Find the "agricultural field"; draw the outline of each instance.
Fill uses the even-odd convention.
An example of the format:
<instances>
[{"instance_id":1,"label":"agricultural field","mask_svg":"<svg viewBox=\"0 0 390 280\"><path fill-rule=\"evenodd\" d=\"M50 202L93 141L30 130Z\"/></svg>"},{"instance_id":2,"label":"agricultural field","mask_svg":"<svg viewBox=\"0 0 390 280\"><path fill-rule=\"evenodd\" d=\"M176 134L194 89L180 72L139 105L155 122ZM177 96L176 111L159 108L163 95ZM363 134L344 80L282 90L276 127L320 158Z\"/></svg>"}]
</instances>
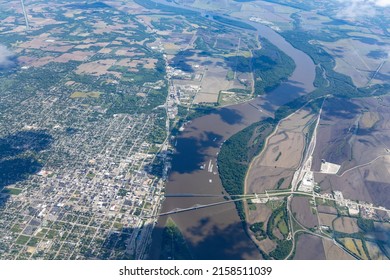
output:
<instances>
[{"instance_id":1,"label":"agricultural field","mask_svg":"<svg viewBox=\"0 0 390 280\"><path fill-rule=\"evenodd\" d=\"M389 101L388 96L378 98L371 98L357 99L352 101L342 100L324 101L324 113L319 125L317 146L314 152L313 168L315 172L316 181L320 184L322 190L340 190L352 199L363 200L388 207L388 202L383 199L384 194L388 191L385 183L388 179L388 165L389 161L388 148L390 144L387 134L388 129L387 124L389 116L386 107ZM341 165L340 169L336 175L319 173L321 160ZM348 106L349 112L344 111Z\"/></svg>"},{"instance_id":2,"label":"agricultural field","mask_svg":"<svg viewBox=\"0 0 390 280\"><path fill-rule=\"evenodd\" d=\"M312 202L310 202L309 198L303 197L294 197L292 200L291 206L291 210L298 223L306 227L307 228L313 228L319 225L318 219L316 214L316 210Z\"/></svg>"},{"instance_id":3,"label":"agricultural field","mask_svg":"<svg viewBox=\"0 0 390 280\"><path fill-rule=\"evenodd\" d=\"M277 128L273 134L269 136L265 145L265 149L252 162L246 179L247 191L251 193L254 192L263 192L272 189L284 189L289 188L294 172L301 163L302 158L306 143L306 136L310 126L315 118L315 113L309 108L303 108L288 118L280 122ZM280 181L282 177L284 180Z\"/></svg>"},{"instance_id":4,"label":"agricultural field","mask_svg":"<svg viewBox=\"0 0 390 280\"><path fill-rule=\"evenodd\" d=\"M350 234L354 233L359 232L359 228L357 223L357 219L355 218L343 217L337 218L339 219L334 220L334 230L341 232L344 232Z\"/></svg>"},{"instance_id":5,"label":"agricultural field","mask_svg":"<svg viewBox=\"0 0 390 280\"><path fill-rule=\"evenodd\" d=\"M268 3L265 1L252 1L242 3L240 10L232 12L231 15L235 17L248 19L262 23L278 31L286 30L290 30L293 28L293 24L294 20L292 16L300 10L291 7L285 6L273 3Z\"/></svg>"},{"instance_id":6,"label":"agricultural field","mask_svg":"<svg viewBox=\"0 0 390 280\"><path fill-rule=\"evenodd\" d=\"M299 238L296 247L297 252L294 258L296 260L322 260L326 259L326 256L324 246L323 247L321 238L312 235L306 234L302 234Z\"/></svg>"},{"instance_id":7,"label":"agricultural field","mask_svg":"<svg viewBox=\"0 0 390 280\"><path fill-rule=\"evenodd\" d=\"M334 70L351 77L355 86L362 87L378 84L386 84L390 76L390 59L388 55L390 40L385 40L378 36L368 36L365 34L356 33L348 32L349 38L339 40L332 42L319 42L327 52L331 54L335 58L336 64Z\"/></svg>"},{"instance_id":8,"label":"agricultural field","mask_svg":"<svg viewBox=\"0 0 390 280\"><path fill-rule=\"evenodd\" d=\"M330 228L333 228L333 221L337 219L338 217L337 215L329 214L320 212L318 215L320 224L324 226L326 226Z\"/></svg>"},{"instance_id":9,"label":"agricultural field","mask_svg":"<svg viewBox=\"0 0 390 280\"><path fill-rule=\"evenodd\" d=\"M341 248L332 241L330 240L323 240L322 242L325 253L326 259L335 260L354 260L355 258L341 249Z\"/></svg>"}]
</instances>

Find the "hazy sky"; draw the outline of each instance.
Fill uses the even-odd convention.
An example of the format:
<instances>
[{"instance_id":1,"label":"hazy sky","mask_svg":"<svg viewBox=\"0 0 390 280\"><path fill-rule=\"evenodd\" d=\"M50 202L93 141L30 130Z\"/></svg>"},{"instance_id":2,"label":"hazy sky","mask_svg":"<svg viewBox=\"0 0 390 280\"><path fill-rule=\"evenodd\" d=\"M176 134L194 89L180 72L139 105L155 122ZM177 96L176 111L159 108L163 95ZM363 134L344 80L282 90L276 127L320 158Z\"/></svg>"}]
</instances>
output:
<instances>
[{"instance_id":1,"label":"hazy sky","mask_svg":"<svg viewBox=\"0 0 390 280\"><path fill-rule=\"evenodd\" d=\"M390 7L390 0L337 0L343 4L343 6L338 14L339 18L353 19L357 19L360 17L370 17L375 16L376 12L376 8L381 7Z\"/></svg>"},{"instance_id":2,"label":"hazy sky","mask_svg":"<svg viewBox=\"0 0 390 280\"><path fill-rule=\"evenodd\" d=\"M15 55L3 45L0 45L0 67L8 67L13 65L14 63L11 58Z\"/></svg>"}]
</instances>

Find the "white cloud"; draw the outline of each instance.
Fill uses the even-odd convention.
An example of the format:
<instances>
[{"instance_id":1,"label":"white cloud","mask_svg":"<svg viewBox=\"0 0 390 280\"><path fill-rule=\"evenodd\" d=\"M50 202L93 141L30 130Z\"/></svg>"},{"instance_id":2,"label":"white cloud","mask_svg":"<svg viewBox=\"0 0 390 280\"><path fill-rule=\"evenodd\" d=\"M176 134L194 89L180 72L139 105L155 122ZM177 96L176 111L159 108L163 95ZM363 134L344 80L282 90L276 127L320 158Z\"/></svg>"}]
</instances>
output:
<instances>
[{"instance_id":1,"label":"white cloud","mask_svg":"<svg viewBox=\"0 0 390 280\"><path fill-rule=\"evenodd\" d=\"M385 7L390 6L390 0L376 0L372 2L375 2L375 5L382 7Z\"/></svg>"},{"instance_id":2,"label":"white cloud","mask_svg":"<svg viewBox=\"0 0 390 280\"><path fill-rule=\"evenodd\" d=\"M339 0L337 1L343 4L340 10L337 15L338 17L347 19L351 20L356 19L362 17L372 17L376 15L376 10L379 8L390 7L390 0Z\"/></svg>"},{"instance_id":3,"label":"white cloud","mask_svg":"<svg viewBox=\"0 0 390 280\"><path fill-rule=\"evenodd\" d=\"M8 50L6 46L0 45L0 67L9 67L14 65L14 63L12 60L12 59L14 56L14 54L9 50Z\"/></svg>"}]
</instances>

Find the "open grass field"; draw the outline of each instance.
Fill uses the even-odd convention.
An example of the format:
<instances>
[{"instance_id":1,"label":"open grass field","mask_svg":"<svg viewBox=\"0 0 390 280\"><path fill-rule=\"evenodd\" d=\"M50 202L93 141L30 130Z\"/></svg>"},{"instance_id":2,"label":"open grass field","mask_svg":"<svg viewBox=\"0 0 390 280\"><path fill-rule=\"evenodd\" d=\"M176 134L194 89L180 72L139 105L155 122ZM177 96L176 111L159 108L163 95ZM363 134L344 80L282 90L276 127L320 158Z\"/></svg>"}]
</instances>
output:
<instances>
[{"instance_id":1,"label":"open grass field","mask_svg":"<svg viewBox=\"0 0 390 280\"><path fill-rule=\"evenodd\" d=\"M348 238L345 238L341 239L342 242L345 247L354 254L358 256L363 259L368 259L363 247L362 240L358 239Z\"/></svg>"},{"instance_id":2,"label":"open grass field","mask_svg":"<svg viewBox=\"0 0 390 280\"><path fill-rule=\"evenodd\" d=\"M95 98L99 98L101 94L100 92L75 92L69 97L72 98L85 98L90 97Z\"/></svg>"},{"instance_id":3,"label":"open grass field","mask_svg":"<svg viewBox=\"0 0 390 280\"><path fill-rule=\"evenodd\" d=\"M0 192L3 193L13 195L17 195L21 193L24 190L17 188L8 187L4 189Z\"/></svg>"}]
</instances>

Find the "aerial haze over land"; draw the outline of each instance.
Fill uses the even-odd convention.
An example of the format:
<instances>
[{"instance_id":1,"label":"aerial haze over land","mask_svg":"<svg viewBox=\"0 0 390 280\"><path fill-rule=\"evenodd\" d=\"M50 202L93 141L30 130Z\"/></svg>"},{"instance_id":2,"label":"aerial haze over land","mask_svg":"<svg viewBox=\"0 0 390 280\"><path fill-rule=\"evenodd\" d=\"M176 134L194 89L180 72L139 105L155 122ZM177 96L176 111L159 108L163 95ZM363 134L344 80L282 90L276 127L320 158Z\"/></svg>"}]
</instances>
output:
<instances>
[{"instance_id":1,"label":"aerial haze over land","mask_svg":"<svg viewBox=\"0 0 390 280\"><path fill-rule=\"evenodd\" d=\"M0 1L0 259L328 259L390 259L390 29L390 2L385 0L290 1L286 0L114 0L108 1L44 0Z\"/></svg>"}]
</instances>

